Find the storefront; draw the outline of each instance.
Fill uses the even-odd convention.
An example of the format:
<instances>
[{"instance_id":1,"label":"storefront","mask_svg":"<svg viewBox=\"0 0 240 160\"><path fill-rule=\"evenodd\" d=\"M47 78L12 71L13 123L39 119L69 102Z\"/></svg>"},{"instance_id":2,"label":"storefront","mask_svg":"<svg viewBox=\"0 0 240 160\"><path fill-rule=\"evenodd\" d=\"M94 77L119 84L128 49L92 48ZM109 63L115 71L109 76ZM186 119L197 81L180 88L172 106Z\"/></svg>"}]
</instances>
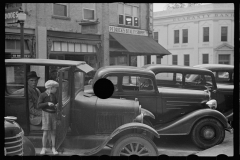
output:
<instances>
[{"instance_id":1,"label":"storefront","mask_svg":"<svg viewBox=\"0 0 240 160\"><path fill-rule=\"evenodd\" d=\"M48 30L47 33L47 50L48 58L51 59L58 59L69 60L84 61L95 69L99 67L98 61L99 57L99 48L101 44L101 36L99 35L82 34L78 33L74 33L58 31L52 31Z\"/></svg>"},{"instance_id":2,"label":"storefront","mask_svg":"<svg viewBox=\"0 0 240 160\"><path fill-rule=\"evenodd\" d=\"M138 66L139 60L138 56L144 56L145 65L146 64L151 64L151 63L150 59L151 55L157 55L159 56L170 55L171 53L159 44L153 39L149 37L147 31L143 30L126 28L121 27L109 26L109 31L110 37L109 35L110 43L110 65L121 65Z\"/></svg>"},{"instance_id":3,"label":"storefront","mask_svg":"<svg viewBox=\"0 0 240 160\"><path fill-rule=\"evenodd\" d=\"M6 3L5 6L5 59L17 58L21 58L20 47L21 46L20 39L20 26L18 22L17 15L19 8L22 7L22 3ZM24 58L35 58L35 44L36 46L35 39L35 29L25 28L23 29L24 37Z\"/></svg>"}]
</instances>

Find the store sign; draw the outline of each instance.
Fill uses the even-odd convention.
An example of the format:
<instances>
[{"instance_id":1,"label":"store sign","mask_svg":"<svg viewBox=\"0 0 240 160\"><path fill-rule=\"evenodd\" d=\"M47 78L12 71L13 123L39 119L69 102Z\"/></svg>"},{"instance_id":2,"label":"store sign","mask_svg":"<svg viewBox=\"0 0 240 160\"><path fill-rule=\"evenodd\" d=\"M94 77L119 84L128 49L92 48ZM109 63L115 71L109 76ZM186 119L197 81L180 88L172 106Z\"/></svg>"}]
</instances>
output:
<instances>
[{"instance_id":1,"label":"store sign","mask_svg":"<svg viewBox=\"0 0 240 160\"><path fill-rule=\"evenodd\" d=\"M16 58L21 58L21 54L6 54L5 56L7 59ZM31 58L31 55L29 54L24 54L24 58Z\"/></svg>"},{"instance_id":2,"label":"store sign","mask_svg":"<svg viewBox=\"0 0 240 160\"><path fill-rule=\"evenodd\" d=\"M188 16L176 18L173 19L173 21L181 21L192 20L196 20L210 18L214 18L219 17L217 18L225 17L223 18L230 17L234 17L234 13L216 13L214 14L205 14L193 16Z\"/></svg>"},{"instance_id":3,"label":"store sign","mask_svg":"<svg viewBox=\"0 0 240 160\"><path fill-rule=\"evenodd\" d=\"M18 21L17 15L19 8L20 7L14 7L16 8L6 9L5 10L5 25L10 26L15 25L13 26L17 25L17 21Z\"/></svg>"},{"instance_id":4,"label":"store sign","mask_svg":"<svg viewBox=\"0 0 240 160\"><path fill-rule=\"evenodd\" d=\"M143 30L135 29L125 28L121 27L109 26L109 32L119 33L128 34L137 35L144 36L148 36L148 35L147 31Z\"/></svg>"}]
</instances>

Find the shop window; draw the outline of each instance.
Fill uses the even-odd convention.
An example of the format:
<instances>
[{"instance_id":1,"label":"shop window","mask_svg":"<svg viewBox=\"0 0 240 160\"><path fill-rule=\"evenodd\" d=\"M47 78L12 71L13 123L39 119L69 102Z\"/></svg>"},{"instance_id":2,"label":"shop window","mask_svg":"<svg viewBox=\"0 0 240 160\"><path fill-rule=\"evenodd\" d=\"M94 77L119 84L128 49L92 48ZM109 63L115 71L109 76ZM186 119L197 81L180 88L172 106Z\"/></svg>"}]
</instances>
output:
<instances>
[{"instance_id":1,"label":"shop window","mask_svg":"<svg viewBox=\"0 0 240 160\"><path fill-rule=\"evenodd\" d=\"M189 66L189 55L184 55L184 66Z\"/></svg>"},{"instance_id":2,"label":"shop window","mask_svg":"<svg viewBox=\"0 0 240 160\"><path fill-rule=\"evenodd\" d=\"M225 27L221 27L221 41L227 41L227 29L229 28Z\"/></svg>"},{"instance_id":3,"label":"shop window","mask_svg":"<svg viewBox=\"0 0 240 160\"><path fill-rule=\"evenodd\" d=\"M20 46L21 48L20 44L20 40L18 40L6 39L5 42L5 49L15 50L19 50L20 52ZM27 42L28 41L24 40L24 50L29 50L29 48L27 44Z\"/></svg>"},{"instance_id":4,"label":"shop window","mask_svg":"<svg viewBox=\"0 0 240 160\"><path fill-rule=\"evenodd\" d=\"M53 5L53 15L60 16L68 17L67 16L67 4L63 4L55 3Z\"/></svg>"},{"instance_id":5,"label":"shop window","mask_svg":"<svg viewBox=\"0 0 240 160\"><path fill-rule=\"evenodd\" d=\"M85 44L81 44L82 53L83 52L87 52L87 45Z\"/></svg>"},{"instance_id":6,"label":"shop window","mask_svg":"<svg viewBox=\"0 0 240 160\"><path fill-rule=\"evenodd\" d=\"M177 65L178 63L178 59L177 55L172 55L172 65Z\"/></svg>"},{"instance_id":7,"label":"shop window","mask_svg":"<svg viewBox=\"0 0 240 160\"><path fill-rule=\"evenodd\" d=\"M203 27L203 42L209 42L209 27Z\"/></svg>"},{"instance_id":8,"label":"shop window","mask_svg":"<svg viewBox=\"0 0 240 160\"><path fill-rule=\"evenodd\" d=\"M154 36L154 40L158 43L158 32L154 32L153 36L154 34L153 38Z\"/></svg>"},{"instance_id":9,"label":"shop window","mask_svg":"<svg viewBox=\"0 0 240 160\"><path fill-rule=\"evenodd\" d=\"M87 49L88 47L87 52L93 52L93 45L87 45Z\"/></svg>"},{"instance_id":10,"label":"shop window","mask_svg":"<svg viewBox=\"0 0 240 160\"><path fill-rule=\"evenodd\" d=\"M174 44L175 44L179 43L179 30L174 30Z\"/></svg>"},{"instance_id":11,"label":"shop window","mask_svg":"<svg viewBox=\"0 0 240 160\"><path fill-rule=\"evenodd\" d=\"M182 43L188 43L188 29L183 29L182 32Z\"/></svg>"},{"instance_id":12,"label":"shop window","mask_svg":"<svg viewBox=\"0 0 240 160\"><path fill-rule=\"evenodd\" d=\"M95 18L95 4L93 3L83 3L83 19L86 20L94 20Z\"/></svg>"},{"instance_id":13,"label":"shop window","mask_svg":"<svg viewBox=\"0 0 240 160\"><path fill-rule=\"evenodd\" d=\"M61 51L61 42L54 42L53 45L54 45L53 49L55 49L52 51Z\"/></svg>"},{"instance_id":14,"label":"shop window","mask_svg":"<svg viewBox=\"0 0 240 160\"><path fill-rule=\"evenodd\" d=\"M204 57L202 57L203 61L202 64L208 64L209 62L209 56L210 55L206 54L201 55Z\"/></svg>"},{"instance_id":15,"label":"shop window","mask_svg":"<svg viewBox=\"0 0 240 160\"><path fill-rule=\"evenodd\" d=\"M131 26L137 26L135 27L139 26L139 16L137 15L139 15L138 11L139 13L139 8L135 6L126 5L119 3L118 6L119 23L119 24Z\"/></svg>"},{"instance_id":16,"label":"shop window","mask_svg":"<svg viewBox=\"0 0 240 160\"><path fill-rule=\"evenodd\" d=\"M219 64L230 64L230 55L219 55Z\"/></svg>"},{"instance_id":17,"label":"shop window","mask_svg":"<svg viewBox=\"0 0 240 160\"><path fill-rule=\"evenodd\" d=\"M68 43L68 51L70 52L74 52L74 43Z\"/></svg>"},{"instance_id":18,"label":"shop window","mask_svg":"<svg viewBox=\"0 0 240 160\"><path fill-rule=\"evenodd\" d=\"M81 51L80 44L75 44L75 52L80 52Z\"/></svg>"},{"instance_id":19,"label":"shop window","mask_svg":"<svg viewBox=\"0 0 240 160\"><path fill-rule=\"evenodd\" d=\"M60 51L68 51L67 43L65 42L61 42L62 50Z\"/></svg>"}]
</instances>

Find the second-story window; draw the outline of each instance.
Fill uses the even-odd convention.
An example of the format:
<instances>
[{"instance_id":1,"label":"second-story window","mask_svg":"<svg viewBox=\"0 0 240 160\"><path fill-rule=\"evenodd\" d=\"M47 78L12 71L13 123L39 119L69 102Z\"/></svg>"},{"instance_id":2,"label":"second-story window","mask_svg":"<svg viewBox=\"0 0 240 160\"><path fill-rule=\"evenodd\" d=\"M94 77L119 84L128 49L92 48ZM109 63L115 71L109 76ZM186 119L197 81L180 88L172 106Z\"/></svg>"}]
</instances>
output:
<instances>
[{"instance_id":1,"label":"second-story window","mask_svg":"<svg viewBox=\"0 0 240 160\"><path fill-rule=\"evenodd\" d=\"M95 4L93 3L83 3L83 19L86 20L94 20L95 18Z\"/></svg>"},{"instance_id":2,"label":"second-story window","mask_svg":"<svg viewBox=\"0 0 240 160\"><path fill-rule=\"evenodd\" d=\"M179 43L179 30L174 30L174 44L175 44Z\"/></svg>"},{"instance_id":3,"label":"second-story window","mask_svg":"<svg viewBox=\"0 0 240 160\"><path fill-rule=\"evenodd\" d=\"M54 3L53 6L53 15L67 17L67 5L66 4L62 4Z\"/></svg>"},{"instance_id":4,"label":"second-story window","mask_svg":"<svg viewBox=\"0 0 240 160\"><path fill-rule=\"evenodd\" d=\"M221 41L227 41L227 27L221 27Z\"/></svg>"},{"instance_id":5,"label":"second-story window","mask_svg":"<svg viewBox=\"0 0 240 160\"><path fill-rule=\"evenodd\" d=\"M188 43L188 29L183 29L182 32L182 43Z\"/></svg>"},{"instance_id":6,"label":"second-story window","mask_svg":"<svg viewBox=\"0 0 240 160\"><path fill-rule=\"evenodd\" d=\"M118 12L119 20L119 24L124 25L133 26L137 26L135 27L139 26L139 20L138 11L138 7L127 5L126 5L119 3L118 6Z\"/></svg>"},{"instance_id":7,"label":"second-story window","mask_svg":"<svg viewBox=\"0 0 240 160\"><path fill-rule=\"evenodd\" d=\"M209 42L209 27L203 27L203 42Z\"/></svg>"},{"instance_id":8,"label":"second-story window","mask_svg":"<svg viewBox=\"0 0 240 160\"><path fill-rule=\"evenodd\" d=\"M158 43L158 32L154 32L153 36L155 37L153 37L156 42Z\"/></svg>"}]
</instances>

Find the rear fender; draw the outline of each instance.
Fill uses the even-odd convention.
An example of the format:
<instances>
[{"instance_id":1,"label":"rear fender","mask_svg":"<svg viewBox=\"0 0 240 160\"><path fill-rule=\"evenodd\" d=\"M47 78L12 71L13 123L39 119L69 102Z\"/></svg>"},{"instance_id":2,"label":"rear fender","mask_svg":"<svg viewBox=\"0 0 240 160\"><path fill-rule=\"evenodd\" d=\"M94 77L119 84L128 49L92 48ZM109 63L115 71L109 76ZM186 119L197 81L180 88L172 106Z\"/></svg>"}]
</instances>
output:
<instances>
[{"instance_id":1,"label":"rear fender","mask_svg":"<svg viewBox=\"0 0 240 160\"><path fill-rule=\"evenodd\" d=\"M143 115L143 119L145 116L152 117L150 118L155 119L155 116L149 111L143 108L141 108L141 112Z\"/></svg>"},{"instance_id":2,"label":"rear fender","mask_svg":"<svg viewBox=\"0 0 240 160\"><path fill-rule=\"evenodd\" d=\"M156 126L155 128L160 135L186 135L190 133L192 128L197 121L204 118L213 118L219 120L225 129L229 128L228 121L227 123L227 118L220 112L216 110L210 109L201 109L190 113L174 121L167 124L161 125Z\"/></svg>"}]
</instances>

